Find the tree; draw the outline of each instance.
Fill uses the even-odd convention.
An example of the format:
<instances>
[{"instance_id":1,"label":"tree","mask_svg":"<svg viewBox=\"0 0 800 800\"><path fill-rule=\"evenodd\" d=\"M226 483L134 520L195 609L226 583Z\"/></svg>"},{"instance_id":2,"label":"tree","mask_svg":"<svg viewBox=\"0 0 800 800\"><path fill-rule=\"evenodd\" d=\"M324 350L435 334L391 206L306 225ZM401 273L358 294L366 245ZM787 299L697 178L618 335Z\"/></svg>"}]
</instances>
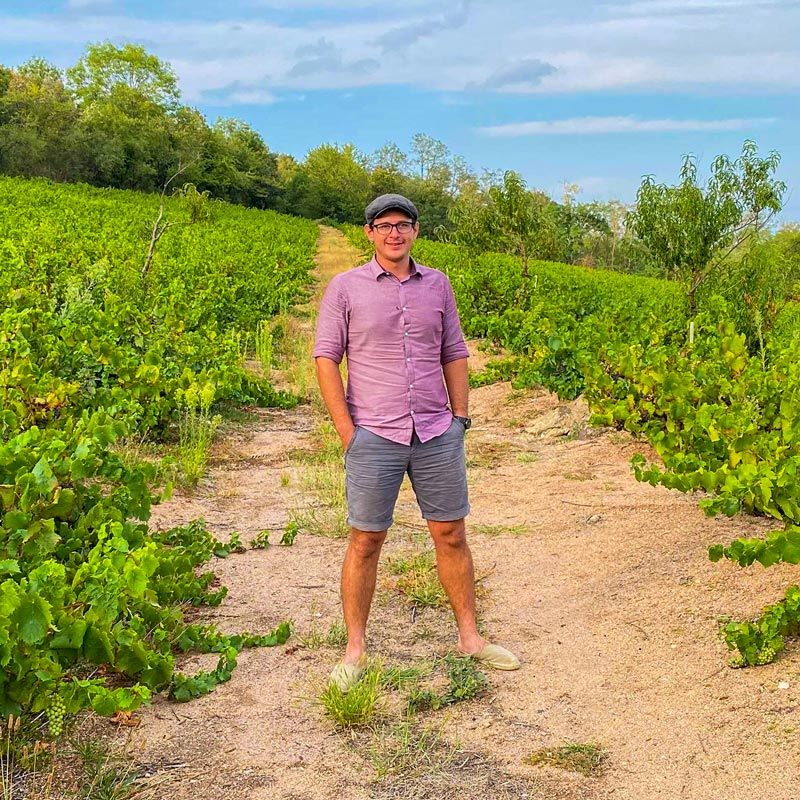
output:
<instances>
[{"instance_id":1,"label":"tree","mask_svg":"<svg viewBox=\"0 0 800 800\"><path fill-rule=\"evenodd\" d=\"M676 186L657 184L652 176L646 176L638 190L636 206L628 218L632 229L646 246L653 261L664 274L683 283L692 315L697 311L697 289L726 264L733 253L754 239L781 208L785 184L773 178L781 157L774 150L764 159L758 158L756 144L748 139L744 143L740 157L733 161L723 154L712 161L710 177L704 187L699 185L697 159L691 155L685 156L680 174L681 182Z\"/></svg>"},{"instance_id":2,"label":"tree","mask_svg":"<svg viewBox=\"0 0 800 800\"><path fill-rule=\"evenodd\" d=\"M491 250L512 254L522 259L522 274L526 279L529 275L529 262L532 257L553 258L557 254L558 240L556 206L544 193L528 191L525 182L519 174L513 171L506 171L503 176L503 183L491 185L486 195L467 194L452 206L449 219L457 226L455 238L457 242L477 251Z\"/></svg>"},{"instance_id":3,"label":"tree","mask_svg":"<svg viewBox=\"0 0 800 800\"><path fill-rule=\"evenodd\" d=\"M176 77L171 67L139 46L127 44L120 48L110 43L90 45L77 64L67 70L67 84L77 99L80 111L77 138L87 170L82 178L89 183L150 191L158 190L175 171L181 160L176 144L176 115L180 109Z\"/></svg>"},{"instance_id":4,"label":"tree","mask_svg":"<svg viewBox=\"0 0 800 800\"><path fill-rule=\"evenodd\" d=\"M2 70L0 77L0 170L9 174L67 179L72 178L71 135L78 114L74 102L66 90L59 70L44 59L32 59L15 70Z\"/></svg>"},{"instance_id":5,"label":"tree","mask_svg":"<svg viewBox=\"0 0 800 800\"><path fill-rule=\"evenodd\" d=\"M375 170L380 170L398 175L404 172L408 165L408 157L394 142L387 142L383 146L373 153L370 159L370 166Z\"/></svg>"},{"instance_id":6,"label":"tree","mask_svg":"<svg viewBox=\"0 0 800 800\"><path fill-rule=\"evenodd\" d=\"M314 219L331 218L340 222L363 223L364 209L369 200L369 176L365 160L351 143L342 146L326 144L310 151L303 165L294 176L287 192L296 196L295 213Z\"/></svg>"},{"instance_id":7,"label":"tree","mask_svg":"<svg viewBox=\"0 0 800 800\"><path fill-rule=\"evenodd\" d=\"M171 66L145 50L142 46L127 44L120 48L109 42L88 45L85 55L72 67L67 70L67 83L82 105L89 105L104 101L118 101L128 95L144 98L166 110L176 110L180 95L177 85L177 77Z\"/></svg>"},{"instance_id":8,"label":"tree","mask_svg":"<svg viewBox=\"0 0 800 800\"><path fill-rule=\"evenodd\" d=\"M449 151L444 143L425 134L420 133L413 136L411 146L414 157L411 161L419 167L419 177L424 180L430 178L432 173L441 179L443 172L447 173L444 185L446 186L449 180L449 169L447 163Z\"/></svg>"}]
</instances>

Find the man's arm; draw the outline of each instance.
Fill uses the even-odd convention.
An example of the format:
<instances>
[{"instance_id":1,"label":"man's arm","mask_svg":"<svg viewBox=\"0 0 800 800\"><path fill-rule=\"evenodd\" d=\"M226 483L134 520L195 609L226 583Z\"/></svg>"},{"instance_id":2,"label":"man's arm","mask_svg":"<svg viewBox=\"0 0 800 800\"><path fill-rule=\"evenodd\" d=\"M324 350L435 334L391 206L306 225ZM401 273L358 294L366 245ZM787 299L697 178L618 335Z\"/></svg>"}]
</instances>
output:
<instances>
[{"instance_id":1,"label":"man's arm","mask_svg":"<svg viewBox=\"0 0 800 800\"><path fill-rule=\"evenodd\" d=\"M469 387L468 368L468 358L460 358L448 362L442 366L443 374L448 394L451 410L454 416L469 417L468 402Z\"/></svg>"},{"instance_id":2,"label":"man's arm","mask_svg":"<svg viewBox=\"0 0 800 800\"><path fill-rule=\"evenodd\" d=\"M346 449L354 433L355 429L346 401L343 381L340 372L339 364L328 358L320 356L315 358L315 366L321 395L344 447Z\"/></svg>"}]
</instances>

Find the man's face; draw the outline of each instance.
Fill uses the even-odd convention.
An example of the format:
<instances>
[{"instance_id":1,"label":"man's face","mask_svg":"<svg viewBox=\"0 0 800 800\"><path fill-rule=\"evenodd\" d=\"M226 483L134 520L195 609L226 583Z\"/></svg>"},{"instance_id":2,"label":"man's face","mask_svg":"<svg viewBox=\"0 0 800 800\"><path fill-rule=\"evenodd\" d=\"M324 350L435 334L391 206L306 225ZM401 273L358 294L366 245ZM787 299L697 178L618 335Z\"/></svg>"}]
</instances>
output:
<instances>
[{"instance_id":1,"label":"man's face","mask_svg":"<svg viewBox=\"0 0 800 800\"><path fill-rule=\"evenodd\" d=\"M376 227L384 224L411 223L411 219L405 212L390 210L375 219L372 226L365 224L365 233L374 245L379 262L401 263L406 260L419 231L418 223L413 223L412 229L406 233L400 233L396 227L392 227L388 233L382 233Z\"/></svg>"}]
</instances>

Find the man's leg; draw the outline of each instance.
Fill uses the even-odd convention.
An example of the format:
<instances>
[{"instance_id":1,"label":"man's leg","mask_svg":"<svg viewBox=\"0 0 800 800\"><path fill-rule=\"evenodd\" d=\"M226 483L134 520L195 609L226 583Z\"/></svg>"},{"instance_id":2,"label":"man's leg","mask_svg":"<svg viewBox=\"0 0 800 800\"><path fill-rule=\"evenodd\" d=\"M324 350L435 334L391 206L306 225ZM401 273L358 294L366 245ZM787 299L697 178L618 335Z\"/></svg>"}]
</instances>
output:
<instances>
[{"instance_id":1,"label":"man's leg","mask_svg":"<svg viewBox=\"0 0 800 800\"><path fill-rule=\"evenodd\" d=\"M351 527L350 540L342 567L341 590L344 617L348 636L348 640L343 662L347 664L356 664L366 652L366 626L375 587L379 555L387 532L362 531Z\"/></svg>"},{"instance_id":2,"label":"man's leg","mask_svg":"<svg viewBox=\"0 0 800 800\"><path fill-rule=\"evenodd\" d=\"M479 652L487 643L479 634L476 622L474 569L471 552L466 540L465 523L464 518L453 521L438 521L428 520L428 526L435 546L438 572L442 584L446 592L456 619L459 637L458 646L462 652L471 654Z\"/></svg>"}]
</instances>

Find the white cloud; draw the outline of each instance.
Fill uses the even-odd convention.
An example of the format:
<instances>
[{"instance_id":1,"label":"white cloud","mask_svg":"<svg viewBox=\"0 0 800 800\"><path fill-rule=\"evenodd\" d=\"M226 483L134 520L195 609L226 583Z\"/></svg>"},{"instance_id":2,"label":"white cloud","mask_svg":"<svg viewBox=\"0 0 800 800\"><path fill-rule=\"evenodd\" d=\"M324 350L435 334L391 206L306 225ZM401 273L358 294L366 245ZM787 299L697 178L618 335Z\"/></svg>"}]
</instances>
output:
<instances>
[{"instance_id":1,"label":"white cloud","mask_svg":"<svg viewBox=\"0 0 800 800\"><path fill-rule=\"evenodd\" d=\"M175 66L186 102L196 102L206 95L234 85L253 86L268 94L321 89L351 90L363 86L408 86L451 94L474 91L552 95L610 90L687 91L698 88L788 92L800 86L800 56L795 35L800 26L800 3L747 0L747 14L742 11L745 0L637 0L603 5L583 0L566 0L543 6L533 15L527 0L497 0L493 2L425 3L419 0L362 13L367 0L248 0L249 17L241 11L243 3L231 0L224 17L216 21L181 18L158 20L92 12L29 16L0 14L0 44L42 53L57 52L72 62L89 41L139 42ZM262 9L282 9L280 24ZM69 0L76 8L99 0ZM346 12L331 20L331 9ZM263 10L253 19L253 8Z\"/></svg>"},{"instance_id":2,"label":"white cloud","mask_svg":"<svg viewBox=\"0 0 800 800\"><path fill-rule=\"evenodd\" d=\"M644 120L629 116L611 116L607 117L585 117L515 123L478 128L479 131L489 136L506 138L542 135L586 135L632 133L675 132L698 131L739 131L773 123L775 119L767 118L703 120L658 119Z\"/></svg>"}]
</instances>

